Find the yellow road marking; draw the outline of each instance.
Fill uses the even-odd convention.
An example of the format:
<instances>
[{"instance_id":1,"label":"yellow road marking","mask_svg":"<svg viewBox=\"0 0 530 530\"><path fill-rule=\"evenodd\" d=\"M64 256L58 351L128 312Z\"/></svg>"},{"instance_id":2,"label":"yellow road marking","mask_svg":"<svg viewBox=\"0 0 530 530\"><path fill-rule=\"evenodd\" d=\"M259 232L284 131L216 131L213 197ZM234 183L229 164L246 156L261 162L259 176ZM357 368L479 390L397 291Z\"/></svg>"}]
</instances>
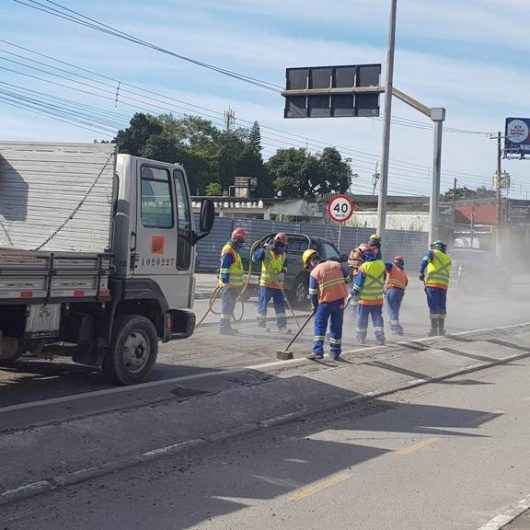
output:
<instances>
[{"instance_id":1,"label":"yellow road marking","mask_svg":"<svg viewBox=\"0 0 530 530\"><path fill-rule=\"evenodd\" d=\"M438 442L441 438L435 437L436 438L431 438L424 440L417 443L403 448L398 450L393 453L398 455L403 456L411 454L419 450L433 445Z\"/></svg>"},{"instance_id":2,"label":"yellow road marking","mask_svg":"<svg viewBox=\"0 0 530 530\"><path fill-rule=\"evenodd\" d=\"M350 479L353 475L348 472L340 472L325 479L313 483L296 491L296 492L289 496L289 501L296 502L320 492L328 488Z\"/></svg>"}]
</instances>

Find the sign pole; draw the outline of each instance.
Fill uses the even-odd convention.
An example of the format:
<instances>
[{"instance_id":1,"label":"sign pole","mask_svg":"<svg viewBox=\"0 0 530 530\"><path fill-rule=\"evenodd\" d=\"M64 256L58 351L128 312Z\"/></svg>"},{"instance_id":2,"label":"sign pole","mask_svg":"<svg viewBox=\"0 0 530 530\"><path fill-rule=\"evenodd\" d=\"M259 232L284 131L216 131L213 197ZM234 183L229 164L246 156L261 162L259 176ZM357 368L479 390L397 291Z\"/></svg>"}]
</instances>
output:
<instances>
[{"instance_id":1,"label":"sign pole","mask_svg":"<svg viewBox=\"0 0 530 530\"><path fill-rule=\"evenodd\" d=\"M389 39L386 66L385 101L384 107L385 113L384 120L381 172L378 201L378 233L382 238L386 225L386 201L388 186L391 123L392 107L393 84L395 49L397 10L397 0L391 0Z\"/></svg>"}]
</instances>

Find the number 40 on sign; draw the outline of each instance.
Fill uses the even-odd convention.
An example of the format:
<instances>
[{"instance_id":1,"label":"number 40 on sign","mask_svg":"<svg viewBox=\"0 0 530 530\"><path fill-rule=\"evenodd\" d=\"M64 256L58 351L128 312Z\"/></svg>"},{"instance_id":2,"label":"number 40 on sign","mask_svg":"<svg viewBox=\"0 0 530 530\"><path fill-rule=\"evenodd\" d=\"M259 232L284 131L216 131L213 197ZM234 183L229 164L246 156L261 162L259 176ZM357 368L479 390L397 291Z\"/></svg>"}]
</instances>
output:
<instances>
[{"instance_id":1,"label":"number 40 on sign","mask_svg":"<svg viewBox=\"0 0 530 530\"><path fill-rule=\"evenodd\" d=\"M352 216L356 208L355 202L345 195L333 195L328 201L326 207L326 212L329 218L333 221L341 224L347 222Z\"/></svg>"}]
</instances>

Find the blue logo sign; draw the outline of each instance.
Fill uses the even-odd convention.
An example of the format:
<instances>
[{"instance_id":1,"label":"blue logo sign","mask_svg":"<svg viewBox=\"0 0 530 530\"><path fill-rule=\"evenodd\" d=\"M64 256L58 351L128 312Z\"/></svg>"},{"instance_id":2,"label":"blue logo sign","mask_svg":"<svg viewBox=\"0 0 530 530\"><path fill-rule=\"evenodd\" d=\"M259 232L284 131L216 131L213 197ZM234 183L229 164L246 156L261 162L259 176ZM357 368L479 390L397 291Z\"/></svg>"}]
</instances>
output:
<instances>
[{"instance_id":1,"label":"blue logo sign","mask_svg":"<svg viewBox=\"0 0 530 530\"><path fill-rule=\"evenodd\" d=\"M506 118L505 143L505 152L506 156L519 156L524 159L525 155L530 155L530 119L522 118Z\"/></svg>"}]
</instances>

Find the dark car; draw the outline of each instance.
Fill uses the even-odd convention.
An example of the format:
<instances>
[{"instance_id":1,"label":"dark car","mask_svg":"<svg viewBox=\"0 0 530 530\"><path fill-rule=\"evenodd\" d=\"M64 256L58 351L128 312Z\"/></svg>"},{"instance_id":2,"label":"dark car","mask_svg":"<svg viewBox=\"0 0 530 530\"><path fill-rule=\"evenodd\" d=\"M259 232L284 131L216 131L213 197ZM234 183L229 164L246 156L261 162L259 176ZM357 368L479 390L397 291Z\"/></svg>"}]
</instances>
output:
<instances>
[{"instance_id":1,"label":"dark car","mask_svg":"<svg viewBox=\"0 0 530 530\"><path fill-rule=\"evenodd\" d=\"M285 279L285 292L291 305L297 308L306 308L308 304L308 272L303 268L302 255L306 249L315 249L322 258L328 260L334 260L338 262L347 262L347 256L341 254L335 245L328 240L299 233L287 233L288 240L287 273ZM261 268L252 262L252 270L251 281L246 293L246 298L256 294ZM251 244L247 244L240 252L246 271L248 268ZM272 243L275 234L269 234L259 240L258 244L262 246Z\"/></svg>"}]
</instances>

